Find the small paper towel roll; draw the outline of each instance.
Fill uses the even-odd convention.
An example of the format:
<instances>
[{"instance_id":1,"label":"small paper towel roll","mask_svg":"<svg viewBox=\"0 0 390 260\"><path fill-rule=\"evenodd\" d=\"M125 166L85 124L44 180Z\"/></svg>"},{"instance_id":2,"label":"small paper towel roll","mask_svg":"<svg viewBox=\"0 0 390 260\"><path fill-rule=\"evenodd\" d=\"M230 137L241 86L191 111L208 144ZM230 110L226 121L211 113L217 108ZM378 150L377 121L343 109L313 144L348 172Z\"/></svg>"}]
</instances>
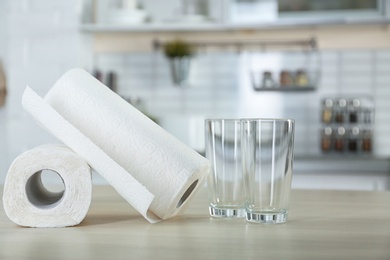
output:
<instances>
[{"instance_id":1,"label":"small paper towel roll","mask_svg":"<svg viewBox=\"0 0 390 260\"><path fill-rule=\"evenodd\" d=\"M85 218L91 202L92 185L91 176L91 170L85 160L64 145L49 144L37 147L21 154L14 160L10 167L5 180L3 196L3 203L5 211L10 220L19 225L29 227L60 227L73 226L78 224ZM55 193L46 189L42 183L41 174L42 170L50 170L56 172L62 179L64 186L64 191Z\"/></svg>"},{"instance_id":2,"label":"small paper towel roll","mask_svg":"<svg viewBox=\"0 0 390 260\"><path fill-rule=\"evenodd\" d=\"M34 97L31 89L27 89L23 98L23 106L29 112L54 135L75 151L84 157L89 164L99 173L108 180L111 185L150 222L154 222L172 217L179 214L209 171L209 161L182 143L105 86L89 74L81 69L73 69L63 75L54 85L44 99L44 104ZM69 136L84 136L83 140L88 138L89 148L85 148L84 143L74 142L74 138ZM103 166L100 158L96 155L98 149L101 155L109 158ZM139 183L138 192L132 191L135 184L133 178ZM51 119L48 110L56 118ZM43 109L36 109L39 105ZM64 130L74 128L73 130Z\"/></svg>"}]
</instances>

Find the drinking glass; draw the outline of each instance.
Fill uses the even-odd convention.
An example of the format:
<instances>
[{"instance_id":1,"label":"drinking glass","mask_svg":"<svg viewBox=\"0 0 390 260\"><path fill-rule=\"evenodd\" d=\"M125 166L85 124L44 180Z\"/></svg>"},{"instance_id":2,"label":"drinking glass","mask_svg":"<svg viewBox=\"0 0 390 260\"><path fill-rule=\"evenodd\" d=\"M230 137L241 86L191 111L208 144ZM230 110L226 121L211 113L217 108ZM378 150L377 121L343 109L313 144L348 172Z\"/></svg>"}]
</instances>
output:
<instances>
[{"instance_id":1,"label":"drinking glass","mask_svg":"<svg viewBox=\"0 0 390 260\"><path fill-rule=\"evenodd\" d=\"M211 161L211 171L208 179L209 201L209 212L212 217L228 218L241 217L245 217L245 208L244 210L245 201L244 180L242 172L241 155L241 124L239 119L206 119L205 124L206 157Z\"/></svg>"},{"instance_id":2,"label":"drinking glass","mask_svg":"<svg viewBox=\"0 0 390 260\"><path fill-rule=\"evenodd\" d=\"M294 121L290 119L241 119L242 145L242 165L245 178L246 202L245 208L246 212L246 220L250 222L261 223L284 223L287 219L293 167L294 127Z\"/></svg>"}]
</instances>

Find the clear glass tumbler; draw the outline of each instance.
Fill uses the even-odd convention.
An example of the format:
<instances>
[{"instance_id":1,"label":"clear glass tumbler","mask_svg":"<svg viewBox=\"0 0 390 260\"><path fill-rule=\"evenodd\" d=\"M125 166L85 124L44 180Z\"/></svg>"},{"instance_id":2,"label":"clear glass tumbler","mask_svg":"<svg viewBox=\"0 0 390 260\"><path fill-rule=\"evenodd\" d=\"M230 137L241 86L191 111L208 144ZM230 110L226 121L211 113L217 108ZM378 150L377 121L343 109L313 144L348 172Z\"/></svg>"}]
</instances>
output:
<instances>
[{"instance_id":1,"label":"clear glass tumbler","mask_svg":"<svg viewBox=\"0 0 390 260\"><path fill-rule=\"evenodd\" d=\"M242 141L242 161L243 171L245 178L246 202L246 218L248 222L263 223L284 223L287 219L293 167L294 127L294 121L290 119L241 119Z\"/></svg>"},{"instance_id":2,"label":"clear glass tumbler","mask_svg":"<svg viewBox=\"0 0 390 260\"><path fill-rule=\"evenodd\" d=\"M209 199L209 212L212 217L228 218L241 217L245 217L245 201L244 180L242 172L241 156L241 133L240 129L241 125L239 119L206 119L205 124L206 157L211 161L211 171L208 179Z\"/></svg>"}]
</instances>

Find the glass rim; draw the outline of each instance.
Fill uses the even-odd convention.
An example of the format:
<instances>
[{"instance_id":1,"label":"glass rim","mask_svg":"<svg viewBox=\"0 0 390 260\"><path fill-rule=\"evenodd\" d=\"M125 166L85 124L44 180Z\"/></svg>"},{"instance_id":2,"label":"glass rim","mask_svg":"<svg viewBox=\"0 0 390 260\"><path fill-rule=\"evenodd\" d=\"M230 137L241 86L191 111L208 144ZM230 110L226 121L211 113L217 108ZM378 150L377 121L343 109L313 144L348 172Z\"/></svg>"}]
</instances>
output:
<instances>
[{"instance_id":1,"label":"glass rim","mask_svg":"<svg viewBox=\"0 0 390 260\"><path fill-rule=\"evenodd\" d=\"M295 123L295 121L294 119L286 118L241 118L240 121L247 122L286 122Z\"/></svg>"},{"instance_id":2,"label":"glass rim","mask_svg":"<svg viewBox=\"0 0 390 260\"><path fill-rule=\"evenodd\" d=\"M228 122L233 123L248 122L246 123L255 122L279 122L277 123L287 122L293 124L295 124L295 119L285 118L208 118L210 119L205 119L204 123L219 122Z\"/></svg>"},{"instance_id":3,"label":"glass rim","mask_svg":"<svg viewBox=\"0 0 390 260\"><path fill-rule=\"evenodd\" d=\"M204 120L207 121L246 121L244 120L249 121L295 121L295 119L287 118L257 118L253 117L255 118L208 118Z\"/></svg>"},{"instance_id":4,"label":"glass rim","mask_svg":"<svg viewBox=\"0 0 390 260\"><path fill-rule=\"evenodd\" d=\"M233 119L235 118L211 118L209 119L205 119L205 122L220 122L224 121L231 122L240 122L241 119L239 118Z\"/></svg>"}]
</instances>

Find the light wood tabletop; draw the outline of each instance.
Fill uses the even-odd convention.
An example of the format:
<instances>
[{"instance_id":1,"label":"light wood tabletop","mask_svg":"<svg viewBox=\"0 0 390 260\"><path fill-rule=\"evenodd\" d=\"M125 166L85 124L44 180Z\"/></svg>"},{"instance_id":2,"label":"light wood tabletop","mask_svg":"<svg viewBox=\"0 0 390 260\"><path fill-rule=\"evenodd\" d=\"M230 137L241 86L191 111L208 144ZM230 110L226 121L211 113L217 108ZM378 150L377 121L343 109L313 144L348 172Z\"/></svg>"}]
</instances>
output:
<instances>
[{"instance_id":1,"label":"light wood tabletop","mask_svg":"<svg viewBox=\"0 0 390 260\"><path fill-rule=\"evenodd\" d=\"M22 228L8 220L1 204L0 217L0 259L213 259L390 259L390 192L336 191L292 190L289 219L286 224L260 224L246 223L244 219L211 219L208 214L207 196L204 189L199 192L182 215L166 221L151 225L111 188L106 186L95 186L90 210L84 221L77 227L39 229L35 228Z\"/></svg>"}]
</instances>

